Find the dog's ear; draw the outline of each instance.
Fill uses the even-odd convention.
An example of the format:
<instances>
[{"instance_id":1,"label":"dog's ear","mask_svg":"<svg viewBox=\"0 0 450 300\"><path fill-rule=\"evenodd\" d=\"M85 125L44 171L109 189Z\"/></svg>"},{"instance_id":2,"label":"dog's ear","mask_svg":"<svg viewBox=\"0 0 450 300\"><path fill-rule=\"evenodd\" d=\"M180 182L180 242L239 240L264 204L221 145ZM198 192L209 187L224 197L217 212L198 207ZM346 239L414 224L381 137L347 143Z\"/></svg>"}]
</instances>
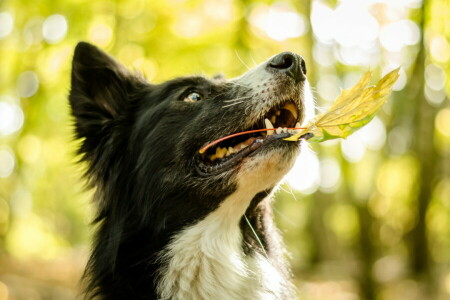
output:
<instances>
[{"instance_id":1,"label":"dog's ear","mask_svg":"<svg viewBox=\"0 0 450 300\"><path fill-rule=\"evenodd\" d=\"M91 44L85 42L81 42L76 46L73 59L72 68L71 89L69 97L72 113L75 118L75 123L78 137L83 138L87 138L103 131L105 125L118 118L127 110L130 104L129 95L136 89L138 85L142 84L143 80L134 75L114 59L104 52Z\"/></svg>"}]
</instances>

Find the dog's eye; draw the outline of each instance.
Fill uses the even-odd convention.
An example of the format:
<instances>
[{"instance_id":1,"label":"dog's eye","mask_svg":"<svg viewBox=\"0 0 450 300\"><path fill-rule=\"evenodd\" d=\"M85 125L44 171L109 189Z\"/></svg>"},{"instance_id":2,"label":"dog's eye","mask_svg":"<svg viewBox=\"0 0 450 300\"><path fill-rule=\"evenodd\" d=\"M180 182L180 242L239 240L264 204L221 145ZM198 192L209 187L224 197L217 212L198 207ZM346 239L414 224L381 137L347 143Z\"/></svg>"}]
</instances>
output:
<instances>
[{"instance_id":1,"label":"dog's eye","mask_svg":"<svg viewBox=\"0 0 450 300\"><path fill-rule=\"evenodd\" d=\"M188 94L183 100L183 101L188 102L196 102L202 100L202 96L198 93L196 92L192 92Z\"/></svg>"}]
</instances>

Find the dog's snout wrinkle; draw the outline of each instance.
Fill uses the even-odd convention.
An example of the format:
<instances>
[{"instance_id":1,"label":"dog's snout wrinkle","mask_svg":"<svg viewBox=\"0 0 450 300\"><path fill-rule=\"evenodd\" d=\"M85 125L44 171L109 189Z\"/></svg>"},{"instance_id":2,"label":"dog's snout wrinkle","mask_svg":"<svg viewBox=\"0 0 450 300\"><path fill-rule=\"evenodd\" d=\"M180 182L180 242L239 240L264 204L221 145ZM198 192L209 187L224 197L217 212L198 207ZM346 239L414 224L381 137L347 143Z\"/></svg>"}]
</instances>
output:
<instances>
[{"instance_id":1,"label":"dog's snout wrinkle","mask_svg":"<svg viewBox=\"0 0 450 300\"><path fill-rule=\"evenodd\" d=\"M273 73L284 73L292 78L297 82L306 80L306 65L304 59L300 56L294 53L290 52L283 52L273 57L267 64L266 69Z\"/></svg>"}]
</instances>

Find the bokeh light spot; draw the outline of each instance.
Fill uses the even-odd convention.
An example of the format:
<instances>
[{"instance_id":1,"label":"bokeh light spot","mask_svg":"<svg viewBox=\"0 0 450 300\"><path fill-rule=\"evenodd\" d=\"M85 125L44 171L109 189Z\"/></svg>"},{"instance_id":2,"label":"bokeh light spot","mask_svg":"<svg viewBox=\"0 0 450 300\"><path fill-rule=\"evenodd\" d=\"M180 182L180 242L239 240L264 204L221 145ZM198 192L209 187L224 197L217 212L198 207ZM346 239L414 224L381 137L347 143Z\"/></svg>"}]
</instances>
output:
<instances>
[{"instance_id":1,"label":"bokeh light spot","mask_svg":"<svg viewBox=\"0 0 450 300\"><path fill-rule=\"evenodd\" d=\"M338 189L341 182L341 176L342 178L341 170L340 166L336 159L331 157L327 157L320 160L320 190L325 193L330 193L334 192Z\"/></svg>"},{"instance_id":2,"label":"bokeh light spot","mask_svg":"<svg viewBox=\"0 0 450 300\"><path fill-rule=\"evenodd\" d=\"M37 74L32 71L26 71L19 75L17 82L17 89L20 96L20 97L27 98L33 96L37 91L39 87L39 80Z\"/></svg>"},{"instance_id":3,"label":"bokeh light spot","mask_svg":"<svg viewBox=\"0 0 450 300\"><path fill-rule=\"evenodd\" d=\"M322 43L319 42L314 45L313 50L313 57L316 63L317 63L322 66L327 67L333 66L335 62L335 57L331 47Z\"/></svg>"},{"instance_id":4,"label":"bokeh light spot","mask_svg":"<svg viewBox=\"0 0 450 300\"><path fill-rule=\"evenodd\" d=\"M362 136L356 132L350 136L346 139L341 141L341 148L344 158L349 162L356 163L360 161L363 157L366 151L366 146L362 139Z\"/></svg>"},{"instance_id":5,"label":"bokeh light spot","mask_svg":"<svg viewBox=\"0 0 450 300\"><path fill-rule=\"evenodd\" d=\"M118 13L125 18L129 19L133 19L137 17L143 13L145 7L146 1L144 0L134 0L132 1L119 1L117 5L118 5Z\"/></svg>"},{"instance_id":6,"label":"bokeh light spot","mask_svg":"<svg viewBox=\"0 0 450 300\"><path fill-rule=\"evenodd\" d=\"M386 130L384 125L382 121L376 116L371 122L350 136L346 139L341 141L341 147L344 157L347 161L355 163L360 161L363 157L366 151L366 148L376 151L380 150L384 145L386 141Z\"/></svg>"},{"instance_id":7,"label":"bokeh light spot","mask_svg":"<svg viewBox=\"0 0 450 300\"><path fill-rule=\"evenodd\" d=\"M33 135L30 135L30 134L23 137L19 140L18 147L18 153L21 159L26 162L29 163L33 163L37 161L40 157L41 151L41 144L40 139Z\"/></svg>"},{"instance_id":8,"label":"bokeh light spot","mask_svg":"<svg viewBox=\"0 0 450 300\"><path fill-rule=\"evenodd\" d=\"M334 37L333 25L334 21L334 11L329 7L319 1L315 1L312 3L311 20L312 28L314 33L318 40L323 43L328 44L332 42Z\"/></svg>"},{"instance_id":9,"label":"bokeh light spot","mask_svg":"<svg viewBox=\"0 0 450 300\"><path fill-rule=\"evenodd\" d=\"M327 102L332 103L336 97L340 94L341 90L340 91L339 87L341 83L339 79L336 75L332 74L326 74L322 75L317 83L317 87L318 93L322 99L326 100Z\"/></svg>"},{"instance_id":10,"label":"bokeh light spot","mask_svg":"<svg viewBox=\"0 0 450 300\"><path fill-rule=\"evenodd\" d=\"M276 4L270 7L263 5L256 7L252 12L250 16L250 23L255 27L263 32L272 39L278 41L282 41L291 38L299 37L305 34L308 30L306 18L302 15L296 12L287 5Z\"/></svg>"},{"instance_id":11,"label":"bokeh light spot","mask_svg":"<svg viewBox=\"0 0 450 300\"><path fill-rule=\"evenodd\" d=\"M450 138L450 108L447 108L440 110L437 115L435 121L435 125L438 131L443 135L449 138Z\"/></svg>"},{"instance_id":12,"label":"bokeh light spot","mask_svg":"<svg viewBox=\"0 0 450 300\"><path fill-rule=\"evenodd\" d=\"M175 34L184 38L192 38L197 36L201 34L205 28L204 20L201 17L201 15L197 15L194 11L193 13L185 13L180 15L173 26L173 30Z\"/></svg>"},{"instance_id":13,"label":"bokeh light spot","mask_svg":"<svg viewBox=\"0 0 450 300\"><path fill-rule=\"evenodd\" d=\"M5 96L0 97L0 137L8 135L20 130L23 124L24 118L22 110L17 104L8 102L1 101L1 98L4 98Z\"/></svg>"},{"instance_id":14,"label":"bokeh light spot","mask_svg":"<svg viewBox=\"0 0 450 300\"><path fill-rule=\"evenodd\" d=\"M34 17L29 20L25 25L24 29L23 30L23 37L26 45L29 46L35 45L40 43L41 42L43 38L42 33L42 28L44 21L44 19L40 17Z\"/></svg>"},{"instance_id":15,"label":"bokeh light spot","mask_svg":"<svg viewBox=\"0 0 450 300\"><path fill-rule=\"evenodd\" d=\"M124 45L119 52L118 57L119 61L123 62L126 65L131 66L137 60L144 57L145 55L145 50L141 45L133 43L129 43L125 45Z\"/></svg>"},{"instance_id":16,"label":"bokeh light spot","mask_svg":"<svg viewBox=\"0 0 450 300\"><path fill-rule=\"evenodd\" d=\"M363 43L375 41L378 35L379 26L377 21L369 12L367 3L357 0L347 0L340 3L334 12L334 19L332 30L334 38L340 45L347 47L359 46ZM354 25L358 23L358 27Z\"/></svg>"},{"instance_id":17,"label":"bokeh light spot","mask_svg":"<svg viewBox=\"0 0 450 300\"><path fill-rule=\"evenodd\" d=\"M401 90L405 87L408 80L408 78L404 68L400 68L399 73L399 77L392 87L392 90L396 91L400 91ZM385 68L383 68L383 73L387 73L398 67L398 65L396 66L389 66Z\"/></svg>"},{"instance_id":18,"label":"bokeh light spot","mask_svg":"<svg viewBox=\"0 0 450 300\"><path fill-rule=\"evenodd\" d=\"M446 98L446 94L444 89L440 90L435 90L431 88L427 85L425 85L424 88L424 92L425 98L429 104L430 104L437 107L441 105L445 100Z\"/></svg>"},{"instance_id":19,"label":"bokeh light spot","mask_svg":"<svg viewBox=\"0 0 450 300\"><path fill-rule=\"evenodd\" d=\"M377 20L370 14L370 3L362 1L349 0L347 1L341 1L335 9L331 8L319 1L314 1L312 5L311 20L313 31L317 40L322 43L331 45L335 43L339 46L334 48L336 58L345 65L372 65L377 64L380 60L379 47L376 42L379 32L379 25Z\"/></svg>"},{"instance_id":20,"label":"bokeh light spot","mask_svg":"<svg viewBox=\"0 0 450 300\"><path fill-rule=\"evenodd\" d=\"M51 229L48 223L34 214L31 214L21 222L17 222L11 227L11 231L15 234L9 234L6 239L6 248L10 251L14 248L14 253L17 257L28 258L35 256L39 256L48 259L54 259L59 254L61 254L61 247L64 243L60 237L51 234Z\"/></svg>"},{"instance_id":21,"label":"bokeh light spot","mask_svg":"<svg viewBox=\"0 0 450 300\"><path fill-rule=\"evenodd\" d=\"M0 178L5 178L9 177L12 173L14 169L15 165L15 159L13 151L8 147L4 146L0 148Z\"/></svg>"},{"instance_id":22,"label":"bokeh light spot","mask_svg":"<svg viewBox=\"0 0 450 300\"><path fill-rule=\"evenodd\" d=\"M44 38L48 43L53 44L57 43L64 39L67 33L68 28L68 24L66 19L63 15L55 14L50 16L44 21L42 29L42 33Z\"/></svg>"},{"instance_id":23,"label":"bokeh light spot","mask_svg":"<svg viewBox=\"0 0 450 300\"><path fill-rule=\"evenodd\" d=\"M436 186L434 193L436 197L446 208L450 209L450 177L446 177L446 178L441 179L439 183Z\"/></svg>"},{"instance_id":24,"label":"bokeh light spot","mask_svg":"<svg viewBox=\"0 0 450 300\"><path fill-rule=\"evenodd\" d=\"M104 22L98 21L94 21L91 25L88 31L88 36L89 40L93 42L95 44L101 47L107 47L111 42L113 38L113 31L110 25Z\"/></svg>"},{"instance_id":25,"label":"bokeh light spot","mask_svg":"<svg viewBox=\"0 0 450 300\"><path fill-rule=\"evenodd\" d=\"M359 133L368 149L376 151L380 150L385 144L386 140L386 129L384 124L378 117L374 117L372 121L360 130Z\"/></svg>"},{"instance_id":26,"label":"bokeh light spot","mask_svg":"<svg viewBox=\"0 0 450 300\"><path fill-rule=\"evenodd\" d=\"M388 141L389 151L393 154L397 155L401 155L407 152L407 151L411 146L412 140L412 136L410 131L408 128L401 126L396 126L390 130L388 137Z\"/></svg>"},{"instance_id":27,"label":"bokeh light spot","mask_svg":"<svg viewBox=\"0 0 450 300\"><path fill-rule=\"evenodd\" d=\"M14 20L11 14L7 12L1 12L0 15L0 39L2 39L6 37L12 32L14 25Z\"/></svg>"},{"instance_id":28,"label":"bokeh light spot","mask_svg":"<svg viewBox=\"0 0 450 300\"><path fill-rule=\"evenodd\" d=\"M450 59L450 44L444 36L436 36L431 40L430 45L430 53L433 59L437 61L437 62L444 63L448 62Z\"/></svg>"},{"instance_id":29,"label":"bokeh light spot","mask_svg":"<svg viewBox=\"0 0 450 300\"><path fill-rule=\"evenodd\" d=\"M404 47L408 45L414 45L418 43L420 39L421 34L418 25L414 22L410 20L402 20L395 22L391 23L382 27L380 33L380 42L384 48L390 51L394 52L398 52Z\"/></svg>"},{"instance_id":30,"label":"bokeh light spot","mask_svg":"<svg viewBox=\"0 0 450 300\"><path fill-rule=\"evenodd\" d=\"M338 238L346 242L354 240L359 230L358 225L358 216L355 207L347 204L334 204L327 209L324 215L324 223L333 231L334 231ZM342 221L345 220L345 222Z\"/></svg>"},{"instance_id":31,"label":"bokeh light spot","mask_svg":"<svg viewBox=\"0 0 450 300\"><path fill-rule=\"evenodd\" d=\"M371 65L378 64L380 60L380 52L376 50L378 48L375 43L371 47L353 46L342 46L335 49L336 56L341 63L348 65L352 65L356 66L361 65ZM373 49L369 48L373 47Z\"/></svg>"},{"instance_id":32,"label":"bokeh light spot","mask_svg":"<svg viewBox=\"0 0 450 300\"><path fill-rule=\"evenodd\" d=\"M373 270L374 277L381 282L387 282L392 281L398 279L403 275L405 268L405 263L400 257L396 256L386 256L379 259L374 263Z\"/></svg>"},{"instance_id":33,"label":"bokeh light spot","mask_svg":"<svg viewBox=\"0 0 450 300\"><path fill-rule=\"evenodd\" d=\"M381 166L377 180L377 187L381 194L386 197L386 201L390 201L391 208L401 204L393 200L394 198L405 199L413 192L411 189L415 183L417 171L417 161L415 158L408 156L403 156L386 162Z\"/></svg>"},{"instance_id":34,"label":"bokeh light spot","mask_svg":"<svg viewBox=\"0 0 450 300\"><path fill-rule=\"evenodd\" d=\"M21 187L19 187L12 195L10 201L10 206L11 212L14 216L19 218L23 217L27 217L31 212L33 208L33 199L31 193L27 190Z\"/></svg>"},{"instance_id":35,"label":"bokeh light spot","mask_svg":"<svg viewBox=\"0 0 450 300\"><path fill-rule=\"evenodd\" d=\"M206 0L204 4L204 10L207 15L216 20L227 21L228 21L232 20L233 14L234 13L233 8L233 1L231 0Z\"/></svg>"},{"instance_id":36,"label":"bokeh light spot","mask_svg":"<svg viewBox=\"0 0 450 300\"><path fill-rule=\"evenodd\" d=\"M446 76L445 72L442 67L439 66L435 64L429 64L428 66L427 64L425 71L425 75L426 85L430 88L436 91L439 91L445 88Z\"/></svg>"},{"instance_id":37,"label":"bokeh light spot","mask_svg":"<svg viewBox=\"0 0 450 300\"><path fill-rule=\"evenodd\" d=\"M286 181L295 189L305 194L310 194L314 193L317 189L319 185L320 181L320 163L318 158L316 154L311 150L305 147L303 147L301 155L299 156L290 172L285 177Z\"/></svg>"}]
</instances>

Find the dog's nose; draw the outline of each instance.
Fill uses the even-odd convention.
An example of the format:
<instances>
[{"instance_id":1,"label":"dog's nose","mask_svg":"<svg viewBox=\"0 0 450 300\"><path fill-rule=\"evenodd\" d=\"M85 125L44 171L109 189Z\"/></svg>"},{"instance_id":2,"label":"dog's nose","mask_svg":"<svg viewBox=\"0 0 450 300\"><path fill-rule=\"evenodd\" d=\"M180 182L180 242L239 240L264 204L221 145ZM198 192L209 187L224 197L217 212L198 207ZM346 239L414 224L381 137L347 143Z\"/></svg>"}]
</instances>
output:
<instances>
[{"instance_id":1,"label":"dog's nose","mask_svg":"<svg viewBox=\"0 0 450 300\"><path fill-rule=\"evenodd\" d=\"M273 73L277 73L279 72L284 73L289 76L293 78L297 82L306 80L306 66L303 58L295 53L289 52L283 52L273 57L268 63L266 67L267 70Z\"/></svg>"}]
</instances>

